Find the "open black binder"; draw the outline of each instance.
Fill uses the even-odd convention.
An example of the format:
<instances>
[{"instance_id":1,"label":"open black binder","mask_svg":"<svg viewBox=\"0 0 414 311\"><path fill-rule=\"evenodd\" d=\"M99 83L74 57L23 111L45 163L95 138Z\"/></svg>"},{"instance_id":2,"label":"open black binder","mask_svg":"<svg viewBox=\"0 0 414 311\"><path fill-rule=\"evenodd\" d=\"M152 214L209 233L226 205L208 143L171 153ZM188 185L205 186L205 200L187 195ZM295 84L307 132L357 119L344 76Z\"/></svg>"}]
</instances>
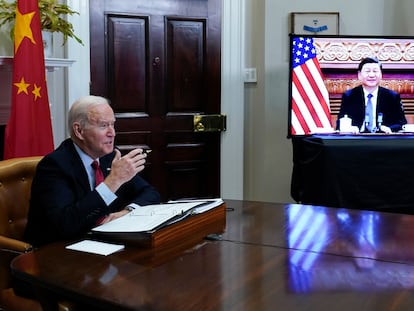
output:
<instances>
[{"instance_id":1,"label":"open black binder","mask_svg":"<svg viewBox=\"0 0 414 311\"><path fill-rule=\"evenodd\" d=\"M88 237L97 240L112 242L118 242L146 247L154 247L168 243L181 238L190 239L202 239L210 233L223 233L225 225L225 203L220 199L212 200L198 200L169 202L168 205L175 204L180 207L185 203L191 202L196 203L193 207L189 207L184 211L173 214L165 221L158 223L152 229L142 231L138 230L134 231L131 227L122 232L123 217L128 220L124 221L129 225L133 222L138 222L145 217L148 218L148 215L139 215L139 211L135 216L130 216L126 215L120 218L116 226L106 226L109 230L105 230L105 226L100 226L92 230L88 233ZM152 207L157 208L163 207L158 205ZM134 217L132 220L125 217ZM155 217L158 215L154 214L151 216ZM119 227L119 230L113 230Z\"/></svg>"}]
</instances>

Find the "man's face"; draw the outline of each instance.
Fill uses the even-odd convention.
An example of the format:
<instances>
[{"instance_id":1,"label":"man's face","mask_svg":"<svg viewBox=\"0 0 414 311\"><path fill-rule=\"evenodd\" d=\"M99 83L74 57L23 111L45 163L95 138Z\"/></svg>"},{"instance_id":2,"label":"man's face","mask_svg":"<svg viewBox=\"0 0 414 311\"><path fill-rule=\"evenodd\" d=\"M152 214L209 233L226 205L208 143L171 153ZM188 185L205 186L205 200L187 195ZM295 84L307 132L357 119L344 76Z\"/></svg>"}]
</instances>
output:
<instances>
[{"instance_id":1,"label":"man's face","mask_svg":"<svg viewBox=\"0 0 414 311\"><path fill-rule=\"evenodd\" d=\"M358 72L358 78L362 83L365 87L372 88L373 88L377 87L380 83L382 78L382 74L381 69L379 64L375 63L367 63L362 67L361 71Z\"/></svg>"},{"instance_id":2,"label":"man's face","mask_svg":"<svg viewBox=\"0 0 414 311\"><path fill-rule=\"evenodd\" d=\"M92 108L89 112L88 121L85 127L83 127L81 131L82 143L81 147L83 151L93 158L101 157L112 152L114 148L115 130L114 126L115 122L114 114L112 108L108 105L100 105Z\"/></svg>"}]
</instances>

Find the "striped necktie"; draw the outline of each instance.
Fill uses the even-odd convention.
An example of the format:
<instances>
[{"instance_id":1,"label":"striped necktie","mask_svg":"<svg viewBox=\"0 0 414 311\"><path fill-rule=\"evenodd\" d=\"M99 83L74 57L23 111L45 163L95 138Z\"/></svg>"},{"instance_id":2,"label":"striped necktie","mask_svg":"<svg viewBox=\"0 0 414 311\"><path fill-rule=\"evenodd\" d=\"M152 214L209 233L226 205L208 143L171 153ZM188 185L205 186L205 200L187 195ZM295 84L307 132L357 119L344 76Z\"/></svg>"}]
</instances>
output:
<instances>
[{"instance_id":1,"label":"striped necktie","mask_svg":"<svg viewBox=\"0 0 414 311\"><path fill-rule=\"evenodd\" d=\"M366 106L366 112L365 114L368 118L368 123L367 127L370 132L372 132L374 128L374 121L375 119L373 105L371 98L374 96L372 94L368 94L367 97L368 98Z\"/></svg>"}]
</instances>

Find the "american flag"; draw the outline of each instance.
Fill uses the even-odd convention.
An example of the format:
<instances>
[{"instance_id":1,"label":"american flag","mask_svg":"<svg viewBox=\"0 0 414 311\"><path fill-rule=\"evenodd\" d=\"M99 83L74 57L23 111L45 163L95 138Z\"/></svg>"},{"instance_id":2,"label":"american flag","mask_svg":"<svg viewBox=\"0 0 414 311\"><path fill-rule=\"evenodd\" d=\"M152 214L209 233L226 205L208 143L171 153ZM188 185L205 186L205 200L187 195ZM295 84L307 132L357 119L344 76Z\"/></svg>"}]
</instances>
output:
<instances>
[{"instance_id":1,"label":"american flag","mask_svg":"<svg viewBox=\"0 0 414 311\"><path fill-rule=\"evenodd\" d=\"M303 135L320 132L325 132L332 129L329 101L329 95L323 80L323 77L317 57L313 39L309 37L294 37L292 43L293 43L292 58L292 89L291 132L292 135Z\"/></svg>"}]
</instances>

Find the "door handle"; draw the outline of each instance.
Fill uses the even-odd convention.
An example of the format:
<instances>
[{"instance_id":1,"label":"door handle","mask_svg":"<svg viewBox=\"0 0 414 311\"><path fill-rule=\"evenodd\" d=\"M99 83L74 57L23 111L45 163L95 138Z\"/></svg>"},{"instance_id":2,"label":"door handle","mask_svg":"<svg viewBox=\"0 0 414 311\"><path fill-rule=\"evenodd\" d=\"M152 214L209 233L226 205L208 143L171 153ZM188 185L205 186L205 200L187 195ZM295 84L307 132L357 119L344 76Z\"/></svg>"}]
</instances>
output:
<instances>
[{"instance_id":1,"label":"door handle","mask_svg":"<svg viewBox=\"0 0 414 311\"><path fill-rule=\"evenodd\" d=\"M220 114L214 114L210 115L194 115L193 118L193 131L196 132L218 132L225 131L226 129L226 115Z\"/></svg>"}]
</instances>

